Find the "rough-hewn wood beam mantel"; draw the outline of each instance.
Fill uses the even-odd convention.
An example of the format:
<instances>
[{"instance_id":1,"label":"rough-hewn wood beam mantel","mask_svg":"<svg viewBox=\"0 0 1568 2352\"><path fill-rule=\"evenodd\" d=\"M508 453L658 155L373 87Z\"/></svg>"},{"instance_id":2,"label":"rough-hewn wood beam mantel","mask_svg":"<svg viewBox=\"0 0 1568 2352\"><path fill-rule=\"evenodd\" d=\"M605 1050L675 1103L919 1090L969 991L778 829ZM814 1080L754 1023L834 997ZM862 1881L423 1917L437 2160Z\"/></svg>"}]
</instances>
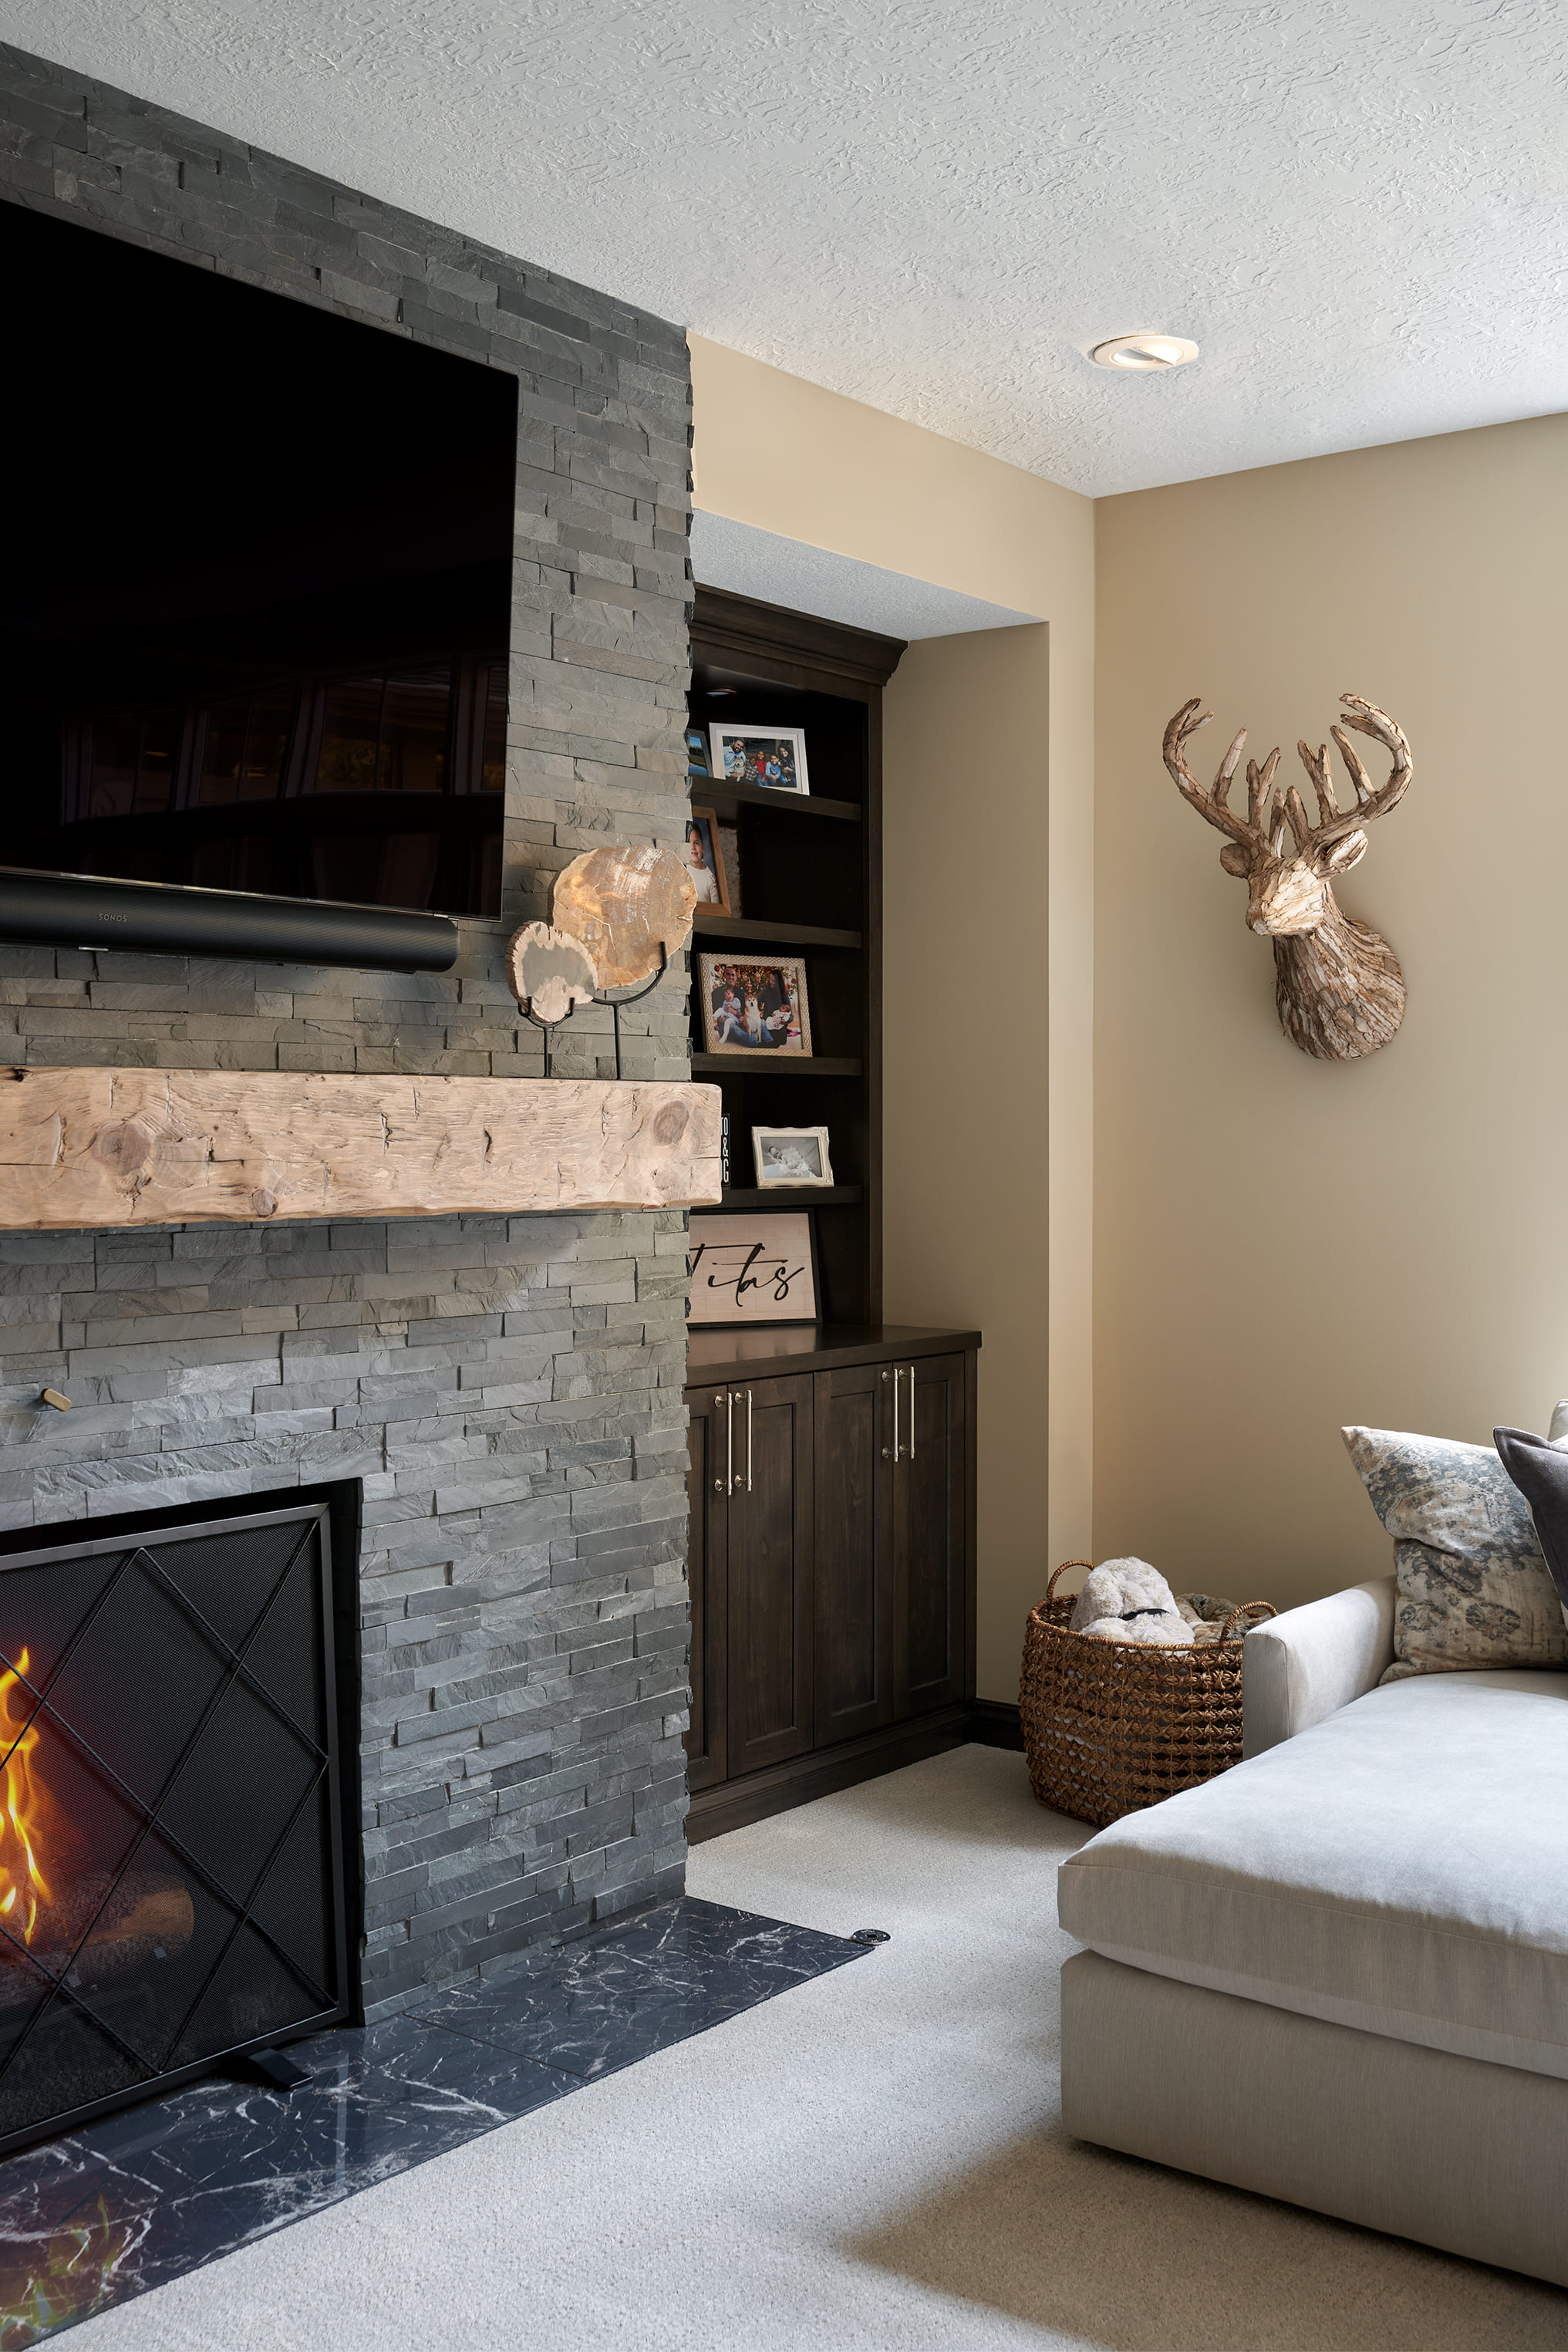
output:
<instances>
[{"instance_id":1,"label":"rough-hewn wood beam mantel","mask_svg":"<svg viewBox=\"0 0 1568 2352\"><path fill-rule=\"evenodd\" d=\"M293 1218L417 1216L686 1206L719 1201L719 1090L707 1085L425 1076L36 1067L0 1072L0 1229L72 1229Z\"/></svg>"}]
</instances>

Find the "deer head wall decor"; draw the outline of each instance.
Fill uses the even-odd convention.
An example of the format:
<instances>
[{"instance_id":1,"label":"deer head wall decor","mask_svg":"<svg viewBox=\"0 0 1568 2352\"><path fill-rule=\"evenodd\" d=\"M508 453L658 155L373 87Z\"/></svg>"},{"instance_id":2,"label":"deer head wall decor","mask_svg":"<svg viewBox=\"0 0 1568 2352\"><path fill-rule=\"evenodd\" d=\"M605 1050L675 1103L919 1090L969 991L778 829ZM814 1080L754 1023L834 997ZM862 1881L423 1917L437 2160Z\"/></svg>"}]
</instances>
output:
<instances>
[{"instance_id":1,"label":"deer head wall decor","mask_svg":"<svg viewBox=\"0 0 1568 2352\"><path fill-rule=\"evenodd\" d=\"M1230 840L1219 857L1223 868L1249 882L1248 925L1274 941L1277 1013L1287 1034L1298 1047L1317 1058L1351 1059L1372 1054L1394 1037L1403 1019L1406 993L1400 967L1386 941L1365 922L1340 912L1331 882L1357 863L1367 848L1366 827L1398 803L1413 774L1410 749L1398 724L1359 695L1344 694L1345 723L1330 728L1356 792L1356 806L1342 813L1336 801L1326 744L1314 754L1303 740L1297 746L1316 795L1320 822L1312 825L1294 785L1281 793L1273 782L1281 752L1276 746L1263 764L1247 762L1248 814L1245 820L1227 805L1230 784L1246 741L1245 729L1236 735L1207 793L1194 780L1184 756L1185 743L1209 718L1194 697L1171 719L1164 739L1164 760L1185 799ZM1393 756L1388 782L1375 791L1344 727L1381 741ZM1293 854L1287 855L1287 835L1293 836Z\"/></svg>"}]
</instances>

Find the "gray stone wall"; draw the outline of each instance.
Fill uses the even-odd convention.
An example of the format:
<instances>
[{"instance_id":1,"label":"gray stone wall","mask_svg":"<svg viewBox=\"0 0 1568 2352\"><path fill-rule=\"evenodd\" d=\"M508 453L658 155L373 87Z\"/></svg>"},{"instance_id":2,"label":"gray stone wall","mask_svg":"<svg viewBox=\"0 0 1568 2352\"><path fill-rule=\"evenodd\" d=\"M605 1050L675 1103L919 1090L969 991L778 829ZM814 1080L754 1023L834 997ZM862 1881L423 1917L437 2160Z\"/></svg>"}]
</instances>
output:
<instances>
[{"instance_id":1,"label":"gray stone wall","mask_svg":"<svg viewBox=\"0 0 1568 2352\"><path fill-rule=\"evenodd\" d=\"M635 1214L337 1226L185 1228L135 1234L0 1235L0 1524L15 1527L349 1476L364 1479L366 1991L372 2011L680 1883L684 1864L685 1658L684 1218ZM0 1062L542 1075L540 1034L522 1022L501 977L500 951L514 923L547 910L553 873L598 841L679 841L685 808L690 377L681 331L67 71L0 46L0 195L510 372L519 405L503 920L465 922L455 971L417 976L0 947ZM688 1076L685 961L625 1022L626 1076ZM576 1015L555 1059L562 1076L612 1073L609 1014ZM68 1418L39 1405L46 1383L72 1396Z\"/></svg>"}]
</instances>

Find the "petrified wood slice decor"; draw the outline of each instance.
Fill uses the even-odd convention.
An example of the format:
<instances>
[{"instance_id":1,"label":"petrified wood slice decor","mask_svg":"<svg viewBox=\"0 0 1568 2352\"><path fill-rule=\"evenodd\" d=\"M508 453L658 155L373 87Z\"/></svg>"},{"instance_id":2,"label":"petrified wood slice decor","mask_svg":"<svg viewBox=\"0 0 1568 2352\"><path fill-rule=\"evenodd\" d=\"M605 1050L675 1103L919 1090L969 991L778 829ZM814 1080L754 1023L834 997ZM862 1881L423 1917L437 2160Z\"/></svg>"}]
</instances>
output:
<instances>
[{"instance_id":1,"label":"petrified wood slice decor","mask_svg":"<svg viewBox=\"0 0 1568 2352\"><path fill-rule=\"evenodd\" d=\"M1331 881L1357 863L1367 848L1366 828L1401 800L1414 772L1409 746L1398 724L1359 695L1344 694L1345 723L1330 727L1355 791L1355 806L1342 812L1336 800L1326 744L1313 753L1304 740L1297 748L1316 795L1319 821L1313 824L1294 785L1281 793L1273 782L1281 753L1276 746L1261 768L1249 761L1247 818L1228 808L1228 794L1247 736L1237 733L1207 793L1194 780L1184 756L1185 742L1210 719L1194 697L1169 721L1164 740L1164 761L1186 800L1230 840L1219 857L1223 868L1249 882L1248 926L1273 939L1277 1010L1285 1033L1301 1050L1318 1058L1352 1059L1372 1054L1394 1037L1403 1019L1406 994L1400 967L1386 941L1365 922L1340 912ZM1345 730L1347 727L1383 743L1393 760L1388 780L1375 790Z\"/></svg>"},{"instance_id":2,"label":"petrified wood slice decor","mask_svg":"<svg viewBox=\"0 0 1568 2352\"><path fill-rule=\"evenodd\" d=\"M633 986L659 972L661 947L671 961L688 940L695 902L695 886L684 861L673 852L646 845L597 848L574 859L557 877L552 901L555 924L584 943L605 991Z\"/></svg>"},{"instance_id":3,"label":"petrified wood slice decor","mask_svg":"<svg viewBox=\"0 0 1568 2352\"><path fill-rule=\"evenodd\" d=\"M529 1009L538 1021L551 1025L567 1018L576 1003L591 1002L600 985L597 970L588 950L578 937L539 922L531 922L514 933L505 954L507 980L520 1004Z\"/></svg>"},{"instance_id":4,"label":"petrified wood slice decor","mask_svg":"<svg viewBox=\"0 0 1568 2352\"><path fill-rule=\"evenodd\" d=\"M0 1229L43 1230L301 1218L507 1213L622 1207L678 1207L718 1202L720 1095L714 1086L666 1083L42 1067L0 1072Z\"/></svg>"}]
</instances>

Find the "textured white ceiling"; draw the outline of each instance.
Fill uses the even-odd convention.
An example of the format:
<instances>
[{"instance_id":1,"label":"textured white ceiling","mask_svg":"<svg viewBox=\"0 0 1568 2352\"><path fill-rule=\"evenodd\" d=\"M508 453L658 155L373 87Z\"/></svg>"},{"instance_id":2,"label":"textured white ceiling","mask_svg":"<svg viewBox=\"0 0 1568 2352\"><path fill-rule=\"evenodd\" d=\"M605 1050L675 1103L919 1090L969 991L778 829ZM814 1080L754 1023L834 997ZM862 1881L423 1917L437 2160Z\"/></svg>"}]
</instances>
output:
<instances>
[{"instance_id":1,"label":"textured white ceiling","mask_svg":"<svg viewBox=\"0 0 1568 2352\"><path fill-rule=\"evenodd\" d=\"M0 0L0 35L674 319L718 341L1093 494L1568 407L1568 16L1555 0ZM1082 356L1102 337L1153 326L1197 339L1201 362L1171 378L1108 376Z\"/></svg>"}]
</instances>

